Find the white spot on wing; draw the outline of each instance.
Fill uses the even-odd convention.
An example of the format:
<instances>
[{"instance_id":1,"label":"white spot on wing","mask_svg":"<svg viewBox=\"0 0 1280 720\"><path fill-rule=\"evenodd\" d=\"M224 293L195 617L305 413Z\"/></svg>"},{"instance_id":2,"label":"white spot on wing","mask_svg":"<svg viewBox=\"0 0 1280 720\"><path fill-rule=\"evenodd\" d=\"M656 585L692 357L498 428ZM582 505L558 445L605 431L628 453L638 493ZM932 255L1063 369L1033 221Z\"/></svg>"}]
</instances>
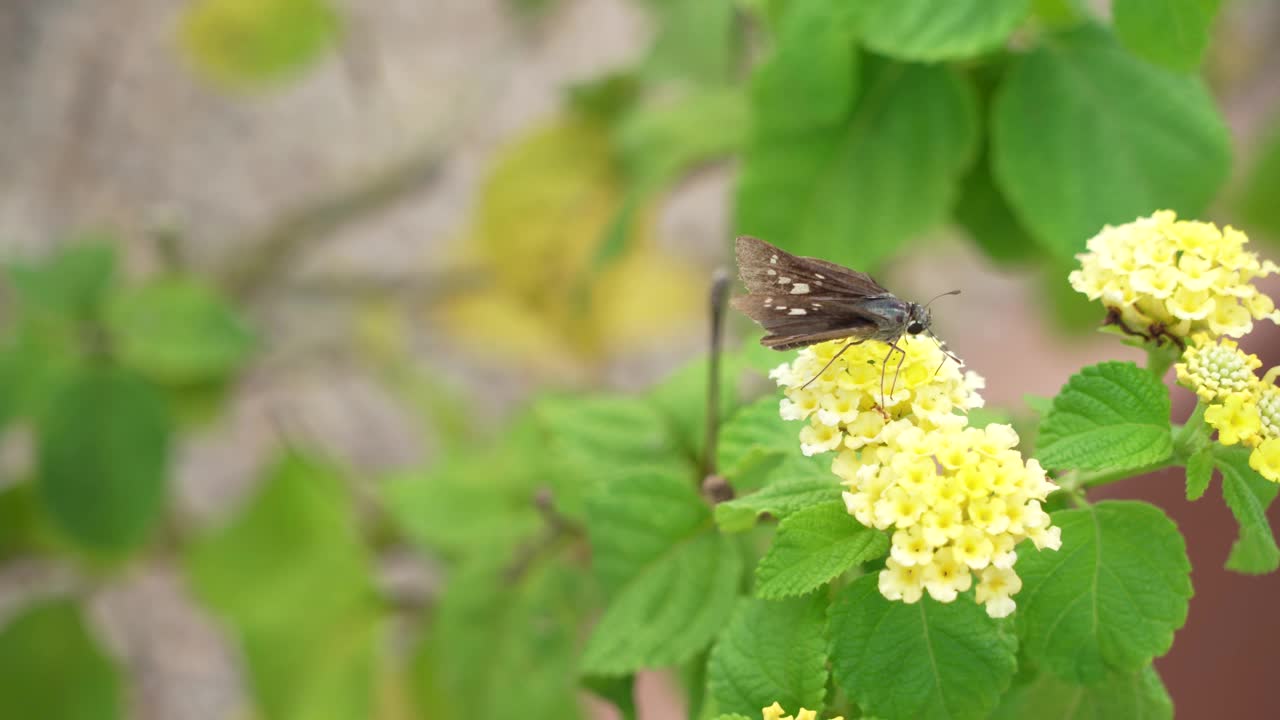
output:
<instances>
[{"instance_id":1,"label":"white spot on wing","mask_svg":"<svg viewBox=\"0 0 1280 720\"><path fill-rule=\"evenodd\" d=\"M791 278L787 277L779 277L778 283L783 285L788 284L792 282Z\"/></svg>"},{"instance_id":2,"label":"white spot on wing","mask_svg":"<svg viewBox=\"0 0 1280 720\"><path fill-rule=\"evenodd\" d=\"M814 273L815 277L820 280L825 279L825 276L821 275L822 274Z\"/></svg>"},{"instance_id":3,"label":"white spot on wing","mask_svg":"<svg viewBox=\"0 0 1280 720\"><path fill-rule=\"evenodd\" d=\"M805 294L809 292L809 285L804 283L795 283L791 290L791 294Z\"/></svg>"},{"instance_id":4,"label":"white spot on wing","mask_svg":"<svg viewBox=\"0 0 1280 720\"><path fill-rule=\"evenodd\" d=\"M799 316L806 315L807 311L801 308L794 308L790 310L789 315L794 315Z\"/></svg>"},{"instance_id":5,"label":"white spot on wing","mask_svg":"<svg viewBox=\"0 0 1280 720\"><path fill-rule=\"evenodd\" d=\"M776 270L770 269L768 269L767 272L768 275L773 276L777 274Z\"/></svg>"},{"instance_id":6,"label":"white spot on wing","mask_svg":"<svg viewBox=\"0 0 1280 720\"><path fill-rule=\"evenodd\" d=\"M775 265L778 261L778 257L777 255L773 255L772 257L771 255L770 263Z\"/></svg>"}]
</instances>

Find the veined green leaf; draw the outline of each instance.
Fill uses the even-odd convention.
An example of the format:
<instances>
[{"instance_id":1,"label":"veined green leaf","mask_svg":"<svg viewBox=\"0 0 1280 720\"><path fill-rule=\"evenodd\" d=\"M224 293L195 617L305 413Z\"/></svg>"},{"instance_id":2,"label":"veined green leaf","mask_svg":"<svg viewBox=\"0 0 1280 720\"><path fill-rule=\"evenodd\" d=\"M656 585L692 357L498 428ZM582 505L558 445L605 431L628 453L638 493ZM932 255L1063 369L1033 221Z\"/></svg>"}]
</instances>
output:
<instances>
[{"instance_id":1,"label":"veined green leaf","mask_svg":"<svg viewBox=\"0 0 1280 720\"><path fill-rule=\"evenodd\" d=\"M1089 24L1045 39L1037 48L1016 60L997 93L993 117L992 147L995 179L1023 222L1047 248L1066 260L1084 249L1086 240L1107 225L1123 223L1165 207L1193 217L1203 210L1227 178L1230 162L1230 139L1223 119L1201 81L1155 67L1126 52L1106 30Z\"/></svg>"},{"instance_id":2,"label":"veined green leaf","mask_svg":"<svg viewBox=\"0 0 1280 720\"><path fill-rule=\"evenodd\" d=\"M1233 546L1225 567L1238 572L1256 574L1274 572L1280 565L1280 551L1277 547L1273 532L1266 515L1266 509L1275 498L1280 486L1265 479L1249 466L1249 452L1248 448L1216 445L1212 449L1216 465L1222 476L1222 491L1224 499L1240 526L1240 536Z\"/></svg>"},{"instance_id":3,"label":"veined green leaf","mask_svg":"<svg viewBox=\"0 0 1280 720\"><path fill-rule=\"evenodd\" d=\"M1137 501L1107 501L1088 508L1052 512L1053 524L1062 529L1062 548L1056 552L1020 553L1017 569L1024 587L1016 597L1019 607L1015 614L1025 654L1043 668L1064 679L1084 683L1099 682L1112 673L1136 673L1172 646L1174 632L1185 622L1192 589L1185 544L1175 525L1158 508Z\"/></svg>"},{"instance_id":4,"label":"veined green leaf","mask_svg":"<svg viewBox=\"0 0 1280 720\"><path fill-rule=\"evenodd\" d=\"M1214 460L1213 449L1209 447L1196 452L1188 459L1186 467L1186 496L1189 501L1195 501L1204 495L1211 481L1214 468Z\"/></svg>"},{"instance_id":5,"label":"veined green leaf","mask_svg":"<svg viewBox=\"0 0 1280 720\"><path fill-rule=\"evenodd\" d=\"M1169 393L1164 383L1130 362L1107 362L1085 368L1073 376L1054 399L1052 408L1042 421L1038 441L1037 457L1050 469L1113 470L1135 469L1164 460L1172 453Z\"/></svg>"},{"instance_id":6,"label":"veined green leaf","mask_svg":"<svg viewBox=\"0 0 1280 720\"><path fill-rule=\"evenodd\" d=\"M800 510L840 497L842 489L839 478L830 471L830 461L826 458L787 457L770 472L770 482L760 490L715 505L715 521L723 533L743 532L754 526L759 515L768 513L780 519Z\"/></svg>"},{"instance_id":7,"label":"veined green leaf","mask_svg":"<svg viewBox=\"0 0 1280 720\"><path fill-rule=\"evenodd\" d=\"M752 135L759 140L835 128L845 123L853 106L860 79L853 6L849 4L834 4L821 0L791 0L784 10L772 53L757 67L751 79Z\"/></svg>"},{"instance_id":8,"label":"veined green leaf","mask_svg":"<svg viewBox=\"0 0 1280 720\"><path fill-rule=\"evenodd\" d=\"M756 596L763 598L780 598L804 594L825 584L855 565L881 557L888 551L889 542L884 533L862 525L849 514L843 503L838 500L813 506L790 515L779 524L772 546L756 568Z\"/></svg>"},{"instance_id":9,"label":"veined green leaf","mask_svg":"<svg viewBox=\"0 0 1280 720\"><path fill-rule=\"evenodd\" d=\"M902 64L869 57L862 62L862 96L846 122L825 129L784 136L758 135L748 146L737 192L737 230L779 243L791 252L816 256L862 268L872 268L893 254L905 241L938 225L947 215L958 193L958 180L974 159L978 130L974 97L962 79L945 68Z\"/></svg>"},{"instance_id":10,"label":"veined green leaf","mask_svg":"<svg viewBox=\"0 0 1280 720\"><path fill-rule=\"evenodd\" d=\"M570 518L583 519L585 499L605 480L633 471L638 466L655 466L660 470L691 470L672 437L670 427L661 413L651 402L640 396L598 395L589 396L541 398L534 406L533 413L539 425L543 428L548 455L561 468L553 474L556 509Z\"/></svg>"},{"instance_id":11,"label":"veined green leaf","mask_svg":"<svg viewBox=\"0 0 1280 720\"><path fill-rule=\"evenodd\" d=\"M524 559L517 555L515 559L476 558L453 572L419 650L419 663L430 663L447 698L446 707L465 709L466 717L478 720L507 720L520 717L579 718L575 670L577 626L582 610L586 574L569 564L564 550L554 549ZM426 717L434 717L435 708L427 708Z\"/></svg>"},{"instance_id":12,"label":"veined green leaf","mask_svg":"<svg viewBox=\"0 0 1280 720\"><path fill-rule=\"evenodd\" d=\"M709 507L704 503L688 477L672 472L647 472L640 476L616 478L591 499L586 519L592 544L594 572L609 601L587 644L581 666L586 672L603 675L623 675L641 668L666 666L682 662L707 646L729 616L739 585L743 563L734 542L716 532Z\"/></svg>"},{"instance_id":13,"label":"veined green leaf","mask_svg":"<svg viewBox=\"0 0 1280 720\"><path fill-rule=\"evenodd\" d=\"M757 599L741 599L729 624L721 634L711 654L708 681L718 710L755 712L776 702L789 709L804 708L821 712L825 701L827 678L826 640L824 636L827 603L824 594L818 593L811 596L776 602Z\"/></svg>"},{"instance_id":14,"label":"veined green leaf","mask_svg":"<svg viewBox=\"0 0 1280 720\"><path fill-rule=\"evenodd\" d=\"M1004 698L989 720L1172 720L1173 704L1157 672L1150 665L1135 673L1107 675L1103 680L1086 686L1062 680L1046 673L1039 673L1027 682L1014 687Z\"/></svg>"},{"instance_id":15,"label":"veined green leaf","mask_svg":"<svg viewBox=\"0 0 1280 720\"><path fill-rule=\"evenodd\" d=\"M779 416L779 404L777 396L769 395L741 408L721 427L717 451L717 464L720 472L732 481L752 467L772 457L778 458L797 455L799 451L798 426L787 423Z\"/></svg>"},{"instance_id":16,"label":"veined green leaf","mask_svg":"<svg viewBox=\"0 0 1280 720\"><path fill-rule=\"evenodd\" d=\"M835 599L830 614L831 658L835 680L867 713L890 718L983 718L994 708L1013 675L1016 666L1013 650L998 634L994 621L966 595L944 605L926 596L914 605L887 600L878 592L876 575L867 575L854 582Z\"/></svg>"}]
</instances>

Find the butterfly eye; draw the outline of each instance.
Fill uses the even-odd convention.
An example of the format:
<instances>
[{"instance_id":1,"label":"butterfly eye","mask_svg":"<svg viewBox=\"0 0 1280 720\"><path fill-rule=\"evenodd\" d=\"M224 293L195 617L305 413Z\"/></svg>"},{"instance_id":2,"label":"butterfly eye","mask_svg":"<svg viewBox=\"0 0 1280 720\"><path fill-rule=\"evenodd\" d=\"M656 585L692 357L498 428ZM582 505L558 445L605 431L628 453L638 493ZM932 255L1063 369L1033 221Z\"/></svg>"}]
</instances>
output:
<instances>
[{"instance_id":1,"label":"butterfly eye","mask_svg":"<svg viewBox=\"0 0 1280 720\"><path fill-rule=\"evenodd\" d=\"M908 325L907 330L908 333L914 335L919 334L924 331L924 327L922 323L918 322L913 322Z\"/></svg>"}]
</instances>

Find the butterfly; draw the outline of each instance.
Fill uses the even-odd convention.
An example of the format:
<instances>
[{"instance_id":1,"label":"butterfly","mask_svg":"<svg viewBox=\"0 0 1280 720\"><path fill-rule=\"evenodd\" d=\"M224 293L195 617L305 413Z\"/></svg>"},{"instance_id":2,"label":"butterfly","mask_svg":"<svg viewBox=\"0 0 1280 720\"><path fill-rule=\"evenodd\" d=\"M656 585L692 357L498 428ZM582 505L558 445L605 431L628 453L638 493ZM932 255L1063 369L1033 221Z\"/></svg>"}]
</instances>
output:
<instances>
[{"instance_id":1,"label":"butterfly","mask_svg":"<svg viewBox=\"0 0 1280 720\"><path fill-rule=\"evenodd\" d=\"M895 351L902 355L898 363L899 370L907 354L896 342L905 335L918 335L929 332L932 322L929 306L902 300L866 274L820 259L793 255L761 239L743 236L736 239L736 253L740 276L748 291L748 295L732 298L732 306L760 324L767 332L760 342L766 347L784 351L833 340L848 340L819 373L801 387L806 387L850 347L872 339L890 345L885 365ZM882 403L884 396L884 375L882 366ZM938 296L955 295L961 291L955 290Z\"/></svg>"}]
</instances>

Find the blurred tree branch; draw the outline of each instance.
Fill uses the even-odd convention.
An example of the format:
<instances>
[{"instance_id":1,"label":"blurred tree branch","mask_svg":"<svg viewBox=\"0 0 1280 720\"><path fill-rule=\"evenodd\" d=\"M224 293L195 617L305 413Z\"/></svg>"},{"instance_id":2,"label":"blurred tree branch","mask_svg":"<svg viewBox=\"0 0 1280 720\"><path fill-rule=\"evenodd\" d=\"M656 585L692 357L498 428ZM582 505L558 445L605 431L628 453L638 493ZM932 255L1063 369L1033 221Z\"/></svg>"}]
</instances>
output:
<instances>
[{"instance_id":1,"label":"blurred tree branch","mask_svg":"<svg viewBox=\"0 0 1280 720\"><path fill-rule=\"evenodd\" d=\"M286 270L303 248L314 250L316 244L357 220L385 209L414 193L430 187L440 176L446 159L445 148L448 143L428 142L423 147L403 158L397 160L362 183L315 199L283 214L243 244L248 249L221 272L223 285L235 296L246 301L256 300Z\"/></svg>"}]
</instances>

